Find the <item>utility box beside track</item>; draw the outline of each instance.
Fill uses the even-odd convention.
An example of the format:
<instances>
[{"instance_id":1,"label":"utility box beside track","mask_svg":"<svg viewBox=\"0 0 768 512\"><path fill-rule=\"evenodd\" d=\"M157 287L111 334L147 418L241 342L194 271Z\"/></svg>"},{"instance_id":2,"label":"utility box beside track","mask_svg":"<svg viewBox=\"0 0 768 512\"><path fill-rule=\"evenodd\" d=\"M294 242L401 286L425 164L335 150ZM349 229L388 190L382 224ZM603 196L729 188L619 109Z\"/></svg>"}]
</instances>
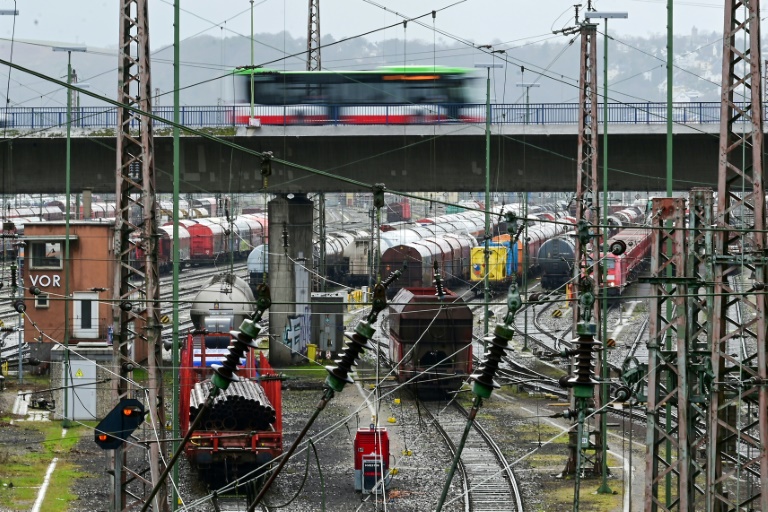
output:
<instances>
[{"instance_id":1,"label":"utility box beside track","mask_svg":"<svg viewBox=\"0 0 768 512\"><path fill-rule=\"evenodd\" d=\"M311 322L312 341L316 345L321 357L326 357L329 351L333 358L344 349L344 314L346 303L346 295L342 293L324 293L316 292L311 294L312 311Z\"/></svg>"},{"instance_id":2,"label":"utility box beside track","mask_svg":"<svg viewBox=\"0 0 768 512\"><path fill-rule=\"evenodd\" d=\"M387 428L375 427L372 424L371 428L358 428L354 442L354 460L355 490L365 494L380 493L388 487L389 479L387 478L389 470L389 441Z\"/></svg>"}]
</instances>

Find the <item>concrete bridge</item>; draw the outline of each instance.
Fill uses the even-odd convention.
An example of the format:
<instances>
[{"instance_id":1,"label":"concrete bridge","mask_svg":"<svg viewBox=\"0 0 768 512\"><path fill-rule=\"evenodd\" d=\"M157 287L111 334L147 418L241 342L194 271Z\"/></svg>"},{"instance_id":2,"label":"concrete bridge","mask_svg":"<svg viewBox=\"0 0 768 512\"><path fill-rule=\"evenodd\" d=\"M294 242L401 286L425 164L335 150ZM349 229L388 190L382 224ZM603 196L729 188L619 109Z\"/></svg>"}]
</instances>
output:
<instances>
[{"instance_id":1,"label":"concrete bridge","mask_svg":"<svg viewBox=\"0 0 768 512\"><path fill-rule=\"evenodd\" d=\"M248 151L272 151L275 157L295 164L291 166L274 164L267 190L276 193L325 192L366 190L359 185L343 181L347 178L368 184L383 183L392 191L483 191L485 182L485 124L446 123L442 124L354 126L349 125L236 127L217 125L206 130L219 140L194 136L182 136L182 168L180 189L184 193L249 193L263 190L259 158ZM533 105L526 118L537 123L498 123L495 113L491 139L490 180L492 191L574 191L576 184L577 128L575 123L545 123L529 113L536 110ZM65 129L60 125L32 134L17 123L6 129L6 138L0 145L3 193L60 193L65 189ZM657 191L666 189L666 126L658 119L653 122L618 122L609 124L608 189L615 191ZM674 189L687 190L694 186L716 186L719 124L715 122L702 122L699 116L687 123L674 125ZM72 130L71 187L74 193L88 187L97 193L114 193L116 161L114 132L102 127L83 128L80 122ZM155 141L157 192L172 192L172 139L167 127L158 126ZM343 179L334 179L314 174L311 170L319 170ZM599 135L599 161L602 169L603 137ZM205 124L192 125L200 130Z\"/></svg>"}]
</instances>

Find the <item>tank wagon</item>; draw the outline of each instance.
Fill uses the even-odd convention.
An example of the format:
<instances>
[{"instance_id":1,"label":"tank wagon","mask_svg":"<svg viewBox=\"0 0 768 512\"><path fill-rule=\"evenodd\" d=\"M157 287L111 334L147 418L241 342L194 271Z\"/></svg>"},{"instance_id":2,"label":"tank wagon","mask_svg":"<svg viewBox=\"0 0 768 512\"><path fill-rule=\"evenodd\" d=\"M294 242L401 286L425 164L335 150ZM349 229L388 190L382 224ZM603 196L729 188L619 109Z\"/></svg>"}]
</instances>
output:
<instances>
[{"instance_id":1,"label":"tank wagon","mask_svg":"<svg viewBox=\"0 0 768 512\"><path fill-rule=\"evenodd\" d=\"M190 319L197 330L206 328L203 322L203 318L218 315L227 317L233 316L233 326L238 326L252 313L251 306L255 301L254 294L246 281L234 275L226 273L213 276L202 286L200 291L196 296L190 310Z\"/></svg>"},{"instance_id":2,"label":"tank wagon","mask_svg":"<svg viewBox=\"0 0 768 512\"><path fill-rule=\"evenodd\" d=\"M558 289L567 283L573 276L573 270L575 250L575 244L574 237L569 235L563 235L552 238L540 246L537 257L541 270L541 286L545 289Z\"/></svg>"}]
</instances>

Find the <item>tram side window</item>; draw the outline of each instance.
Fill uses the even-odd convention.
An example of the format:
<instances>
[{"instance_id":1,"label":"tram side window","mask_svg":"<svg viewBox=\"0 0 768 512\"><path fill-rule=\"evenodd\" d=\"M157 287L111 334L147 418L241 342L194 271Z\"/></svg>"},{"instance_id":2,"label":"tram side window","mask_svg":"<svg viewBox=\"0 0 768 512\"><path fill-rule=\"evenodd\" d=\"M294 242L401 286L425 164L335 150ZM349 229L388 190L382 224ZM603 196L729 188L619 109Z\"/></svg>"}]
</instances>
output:
<instances>
[{"instance_id":1,"label":"tram side window","mask_svg":"<svg viewBox=\"0 0 768 512\"><path fill-rule=\"evenodd\" d=\"M31 259L30 268L47 268L62 269L62 254L60 242L33 242L31 245Z\"/></svg>"},{"instance_id":2,"label":"tram side window","mask_svg":"<svg viewBox=\"0 0 768 512\"><path fill-rule=\"evenodd\" d=\"M407 91L407 96L406 101L409 103L418 104L447 103L447 98L445 88L441 86L433 81L414 83Z\"/></svg>"},{"instance_id":3,"label":"tram side window","mask_svg":"<svg viewBox=\"0 0 768 512\"><path fill-rule=\"evenodd\" d=\"M358 104L362 105L369 104L390 103L394 102L389 95L389 84L376 83L360 80L351 80L344 83L335 85L334 101L343 104Z\"/></svg>"}]
</instances>

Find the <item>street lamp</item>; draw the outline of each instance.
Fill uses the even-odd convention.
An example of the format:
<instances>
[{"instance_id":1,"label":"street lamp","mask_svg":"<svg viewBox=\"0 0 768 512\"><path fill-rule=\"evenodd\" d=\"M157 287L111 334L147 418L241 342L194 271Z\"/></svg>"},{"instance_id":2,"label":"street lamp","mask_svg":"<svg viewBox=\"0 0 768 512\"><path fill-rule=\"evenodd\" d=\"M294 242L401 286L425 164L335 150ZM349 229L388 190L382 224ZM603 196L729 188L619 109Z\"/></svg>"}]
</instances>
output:
<instances>
[{"instance_id":1,"label":"street lamp","mask_svg":"<svg viewBox=\"0 0 768 512\"><path fill-rule=\"evenodd\" d=\"M65 218L64 281L64 342L65 352L63 372L64 378L64 416L62 425L65 427L69 426L68 393L69 351L69 330L70 326L69 311L69 288L70 266L70 206L71 144L71 124L72 92L71 88L72 78L71 52L87 52L86 47L80 46L58 46L51 49L55 52L66 51L68 55L67 88L67 121L65 179Z\"/></svg>"},{"instance_id":2,"label":"street lamp","mask_svg":"<svg viewBox=\"0 0 768 512\"><path fill-rule=\"evenodd\" d=\"M497 63L477 63L475 68L487 68L485 134L486 142L485 167L485 225L484 248L484 300L485 304L484 309L484 335L488 335L488 310L490 297L489 278L489 249L490 227L490 126L491 119L490 98L490 68L501 68L503 64Z\"/></svg>"},{"instance_id":3,"label":"street lamp","mask_svg":"<svg viewBox=\"0 0 768 512\"><path fill-rule=\"evenodd\" d=\"M525 124L529 124L529 91L531 87L539 87L540 85L539 83L527 82L522 82L515 85L518 87L525 87Z\"/></svg>"},{"instance_id":4,"label":"street lamp","mask_svg":"<svg viewBox=\"0 0 768 512\"><path fill-rule=\"evenodd\" d=\"M602 222L605 230L607 229L608 199L608 71L608 19L625 19L629 17L627 12L586 11L584 16L587 21L594 19L603 19L605 25L603 38L604 42L604 68L603 91L603 208ZM607 304L607 295L603 293L602 337L604 346L602 351L601 370L601 403L604 407L608 400L607 344ZM608 494L612 493L607 481L608 468L606 435L607 429L607 414L603 413L601 417L601 431L603 435L602 443L602 482L597 491L600 494ZM603 255L608 254L608 237L603 235ZM607 266L604 265L603 275L604 279L607 275Z\"/></svg>"}]
</instances>

